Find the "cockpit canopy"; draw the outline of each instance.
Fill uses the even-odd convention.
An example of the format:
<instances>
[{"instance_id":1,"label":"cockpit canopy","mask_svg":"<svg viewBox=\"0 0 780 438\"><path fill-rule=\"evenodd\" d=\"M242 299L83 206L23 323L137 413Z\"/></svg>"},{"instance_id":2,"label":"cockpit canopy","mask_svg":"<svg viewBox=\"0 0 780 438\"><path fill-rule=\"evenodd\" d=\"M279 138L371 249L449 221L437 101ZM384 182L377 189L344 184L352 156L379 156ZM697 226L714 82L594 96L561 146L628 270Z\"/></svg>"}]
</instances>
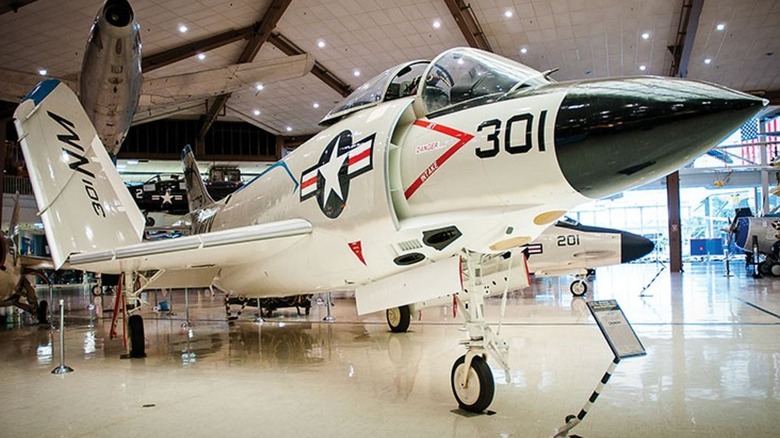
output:
<instances>
[{"instance_id":1,"label":"cockpit canopy","mask_svg":"<svg viewBox=\"0 0 780 438\"><path fill-rule=\"evenodd\" d=\"M550 82L543 74L522 64L494 54L471 48L455 48L444 52L432 61L413 61L388 69L362 85L322 119L321 123L331 122L350 113L376 105L382 102L413 95L417 97L416 105L426 115L485 96L493 96L498 97L515 90L546 84Z\"/></svg>"}]
</instances>

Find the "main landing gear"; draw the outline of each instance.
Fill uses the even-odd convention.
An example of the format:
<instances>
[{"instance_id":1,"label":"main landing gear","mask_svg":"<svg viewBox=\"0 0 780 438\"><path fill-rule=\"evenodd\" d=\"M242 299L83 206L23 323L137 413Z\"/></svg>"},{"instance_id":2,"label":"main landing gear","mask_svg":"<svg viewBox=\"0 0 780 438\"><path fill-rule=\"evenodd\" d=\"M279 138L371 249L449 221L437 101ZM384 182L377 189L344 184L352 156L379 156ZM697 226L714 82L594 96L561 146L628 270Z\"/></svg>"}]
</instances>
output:
<instances>
[{"instance_id":1,"label":"main landing gear","mask_svg":"<svg viewBox=\"0 0 780 438\"><path fill-rule=\"evenodd\" d=\"M406 305L389 309L386 310L386 316L387 322L392 333L403 333L407 331L409 327L411 319L411 313L409 305Z\"/></svg>"}]
</instances>

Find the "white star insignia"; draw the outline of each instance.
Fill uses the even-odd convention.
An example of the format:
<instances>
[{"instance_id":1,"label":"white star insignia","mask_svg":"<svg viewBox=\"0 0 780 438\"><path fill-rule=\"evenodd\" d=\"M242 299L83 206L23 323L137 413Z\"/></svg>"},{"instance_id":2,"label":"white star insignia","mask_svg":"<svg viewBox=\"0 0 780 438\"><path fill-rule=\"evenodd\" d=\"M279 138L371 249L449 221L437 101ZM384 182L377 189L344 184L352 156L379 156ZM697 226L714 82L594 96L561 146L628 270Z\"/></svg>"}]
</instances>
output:
<instances>
[{"instance_id":1,"label":"white star insignia","mask_svg":"<svg viewBox=\"0 0 780 438\"><path fill-rule=\"evenodd\" d=\"M165 194L161 196L162 201L162 205L163 205L167 204L165 203L172 204L172 202L173 196L171 195L169 190L166 190Z\"/></svg>"},{"instance_id":2,"label":"white star insignia","mask_svg":"<svg viewBox=\"0 0 780 438\"><path fill-rule=\"evenodd\" d=\"M337 174L348 157L348 153L337 157L337 151L338 147L334 145L327 163L321 166L318 170L325 181L324 188L324 194L323 199L327 200L332 190L340 199L344 199L341 189L341 185Z\"/></svg>"}]
</instances>

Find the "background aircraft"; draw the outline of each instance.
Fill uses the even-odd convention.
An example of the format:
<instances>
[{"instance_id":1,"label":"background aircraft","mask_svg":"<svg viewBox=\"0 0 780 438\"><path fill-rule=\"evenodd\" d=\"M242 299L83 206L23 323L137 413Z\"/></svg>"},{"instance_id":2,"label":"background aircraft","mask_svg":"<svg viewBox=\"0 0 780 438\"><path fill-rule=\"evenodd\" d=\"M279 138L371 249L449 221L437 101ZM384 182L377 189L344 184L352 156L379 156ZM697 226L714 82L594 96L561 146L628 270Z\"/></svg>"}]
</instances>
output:
<instances>
[{"instance_id":1,"label":"background aircraft","mask_svg":"<svg viewBox=\"0 0 780 438\"><path fill-rule=\"evenodd\" d=\"M579 298L587 293L587 285L585 279L590 271L595 268L631 262L650 253L654 247L653 242L641 236L623 231L612 229L582 225L572 219L564 218L548 228L530 244L513 250L526 254L528 272L538 277L570 275L579 276L570 285L570 292ZM386 310L386 319L392 332L406 332L412 319L422 310L426 308L451 304L453 299L449 296ZM509 276L523 276L525 268L518 260Z\"/></svg>"},{"instance_id":2,"label":"background aircraft","mask_svg":"<svg viewBox=\"0 0 780 438\"><path fill-rule=\"evenodd\" d=\"M237 64L222 68L162 77L144 78L141 69L141 51L140 28L130 4L127 0L106 0L100 9L89 32L81 70L77 79L64 79L70 87L79 92L81 103L95 127L101 140L111 155L116 156L133 121L149 121L165 116L184 102L200 100L254 86L258 83L267 83L303 76L311 70L315 59L310 55L298 55L260 62ZM42 78L35 74L0 68L0 98L11 101L20 101Z\"/></svg>"},{"instance_id":3,"label":"background aircraft","mask_svg":"<svg viewBox=\"0 0 780 438\"><path fill-rule=\"evenodd\" d=\"M729 234L729 244L732 240L736 246L746 252L748 257L747 264L757 264L758 274L780 276L780 238L780 215L772 214L760 217L754 217L749 208L741 208L736 210L735 217L728 230Z\"/></svg>"},{"instance_id":4,"label":"background aircraft","mask_svg":"<svg viewBox=\"0 0 780 438\"><path fill-rule=\"evenodd\" d=\"M461 408L480 413L492 402L495 386L486 358L489 351L509 375L506 343L487 325L482 311L484 296L501 292L510 280L482 281L511 262L501 256L511 249L528 243L570 209L589 200L601 198L660 177L706 151L766 105L766 101L716 85L671 78L643 77L552 83L542 73L495 54L469 48L453 48L429 61L413 61L393 67L364 84L322 120L328 127L239 190L216 203L192 188L197 176L185 171L190 197L192 236L141 244L144 219L120 179L86 114L81 110L72 91L58 81L44 81L17 107L15 122L55 264L69 263L84 270L120 274L131 300L146 288L215 286L229 293L252 297L284 296L333 290L354 290L359 315L454 293L468 330L467 351L453 365L450 384ZM132 344L143 343L142 325L130 324Z\"/></svg>"},{"instance_id":5,"label":"background aircraft","mask_svg":"<svg viewBox=\"0 0 780 438\"><path fill-rule=\"evenodd\" d=\"M34 284L29 280L28 276L36 276L48 283L48 279L39 269L52 266L52 260L38 257L22 256L19 252L17 243L19 210L19 197L17 193L15 200L12 217L10 222L8 234L0 232L0 284L0 307L13 306L28 312L36 317L39 323L47 323L48 302L44 300L39 302L36 295Z\"/></svg>"}]
</instances>

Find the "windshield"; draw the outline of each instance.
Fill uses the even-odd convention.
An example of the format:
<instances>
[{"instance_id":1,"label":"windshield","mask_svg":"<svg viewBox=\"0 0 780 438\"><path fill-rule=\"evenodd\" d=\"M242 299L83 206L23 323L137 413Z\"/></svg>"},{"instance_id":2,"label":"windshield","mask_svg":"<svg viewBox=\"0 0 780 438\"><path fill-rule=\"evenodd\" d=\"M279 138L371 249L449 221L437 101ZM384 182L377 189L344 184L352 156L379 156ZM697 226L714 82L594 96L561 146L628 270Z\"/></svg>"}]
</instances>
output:
<instances>
[{"instance_id":1,"label":"windshield","mask_svg":"<svg viewBox=\"0 0 780 438\"><path fill-rule=\"evenodd\" d=\"M426 76L425 86L421 93L427 114L480 97L503 94L522 88L551 83L543 74L522 64L494 54L471 48L456 48L443 53L430 66Z\"/></svg>"},{"instance_id":2,"label":"windshield","mask_svg":"<svg viewBox=\"0 0 780 438\"><path fill-rule=\"evenodd\" d=\"M359 109L363 109L381 102L415 94L417 90L417 83L430 61L411 61L386 70L365 83L349 95L343 102L333 109L322 119L321 123L343 116Z\"/></svg>"}]
</instances>

